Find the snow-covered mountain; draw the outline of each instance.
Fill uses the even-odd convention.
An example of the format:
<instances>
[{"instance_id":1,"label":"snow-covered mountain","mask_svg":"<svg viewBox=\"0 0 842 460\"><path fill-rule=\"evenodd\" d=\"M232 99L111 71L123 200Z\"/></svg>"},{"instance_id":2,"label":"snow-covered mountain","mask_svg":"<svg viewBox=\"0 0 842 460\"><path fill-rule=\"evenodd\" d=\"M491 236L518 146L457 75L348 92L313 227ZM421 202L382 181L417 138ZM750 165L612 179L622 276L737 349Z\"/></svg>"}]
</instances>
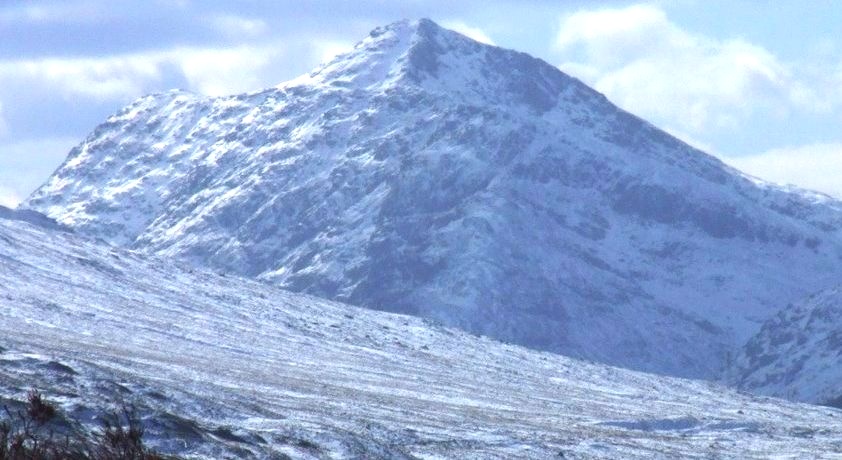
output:
<instances>
[{"instance_id":1,"label":"snow-covered mountain","mask_svg":"<svg viewBox=\"0 0 842 460\"><path fill-rule=\"evenodd\" d=\"M82 233L152 254L184 257L200 265L271 281L284 288L374 308L414 314L515 343L643 370L695 377L718 377L734 351L759 329L759 325L781 307L842 279L842 204L821 195L773 187L747 177L614 106L606 98L547 63L521 53L484 45L425 20L400 22L374 31L349 53L300 78L260 92L212 99L178 91L144 97L110 118L71 152L62 167L25 204Z\"/></svg>"},{"instance_id":2,"label":"snow-covered mountain","mask_svg":"<svg viewBox=\"0 0 842 460\"><path fill-rule=\"evenodd\" d=\"M747 343L736 361L736 371L732 383L756 392L799 400L842 406L842 288L837 287L820 292L797 304L788 306L764 324L759 333Z\"/></svg>"},{"instance_id":3,"label":"snow-covered mountain","mask_svg":"<svg viewBox=\"0 0 842 460\"><path fill-rule=\"evenodd\" d=\"M198 458L477 458L821 458L837 458L842 449L842 411L743 394L715 384L638 373L505 344L434 325L423 319L348 306L280 290L265 283L207 272L93 242L17 213L9 218L0 207L0 401L19 399L34 385L80 420L88 420L109 401L138 402L150 444L160 451Z\"/></svg>"}]
</instances>

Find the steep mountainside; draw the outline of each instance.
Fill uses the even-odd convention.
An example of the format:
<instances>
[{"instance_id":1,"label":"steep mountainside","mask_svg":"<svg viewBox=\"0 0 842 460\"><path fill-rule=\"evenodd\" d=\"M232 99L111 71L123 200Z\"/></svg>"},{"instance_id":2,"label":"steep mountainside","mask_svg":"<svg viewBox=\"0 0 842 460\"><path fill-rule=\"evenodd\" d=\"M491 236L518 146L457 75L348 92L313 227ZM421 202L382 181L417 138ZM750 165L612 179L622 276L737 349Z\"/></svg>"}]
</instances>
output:
<instances>
[{"instance_id":1,"label":"steep mountainside","mask_svg":"<svg viewBox=\"0 0 842 460\"><path fill-rule=\"evenodd\" d=\"M833 458L842 452L842 414L837 410L742 394L714 384L641 374L509 345L432 325L421 319L341 305L300 294L289 293L262 283L195 270L78 238L70 233L0 217L0 402L20 398L35 385L76 417L97 424L91 417L110 400L140 403L149 443L160 451L200 458L393 458L613 458Z\"/></svg>"},{"instance_id":2,"label":"steep mountainside","mask_svg":"<svg viewBox=\"0 0 842 460\"><path fill-rule=\"evenodd\" d=\"M752 180L618 108L596 92L544 62L521 53L483 45L422 19L377 29L350 52L306 76L260 92L221 98L205 98L178 91L144 97L110 118L72 151L63 166L25 204L85 234L153 254L185 257L198 264L271 281L282 287L375 308L411 313L512 342L629 367L684 376L717 377L731 355L777 308L842 278L842 206L821 195L775 188Z\"/></svg>"},{"instance_id":3,"label":"steep mountainside","mask_svg":"<svg viewBox=\"0 0 842 460\"><path fill-rule=\"evenodd\" d=\"M765 323L758 334L746 344L736 362L736 372L732 382L738 386L762 393L800 400L842 406L842 315L842 290L837 287L812 296L794 306L790 305Z\"/></svg>"}]
</instances>

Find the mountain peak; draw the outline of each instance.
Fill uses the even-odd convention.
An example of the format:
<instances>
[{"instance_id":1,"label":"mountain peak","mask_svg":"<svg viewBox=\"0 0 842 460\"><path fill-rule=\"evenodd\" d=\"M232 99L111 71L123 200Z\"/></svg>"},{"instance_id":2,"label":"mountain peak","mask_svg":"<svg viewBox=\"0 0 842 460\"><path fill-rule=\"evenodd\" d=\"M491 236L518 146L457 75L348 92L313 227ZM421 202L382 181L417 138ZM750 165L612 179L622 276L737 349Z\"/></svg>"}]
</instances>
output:
<instances>
[{"instance_id":1,"label":"mountain peak","mask_svg":"<svg viewBox=\"0 0 842 460\"><path fill-rule=\"evenodd\" d=\"M369 37L376 38L386 33L392 32L404 36L411 36L416 35L428 38L433 37L441 33L449 33L456 34L456 32L450 31L442 27L427 17L415 20L404 19L387 25L377 27L370 32Z\"/></svg>"},{"instance_id":2,"label":"mountain peak","mask_svg":"<svg viewBox=\"0 0 842 460\"><path fill-rule=\"evenodd\" d=\"M357 44L354 48L368 51L389 48L393 49L399 57L404 57L402 63L407 66L423 68L432 66L430 62L425 60L424 56L430 58L450 52L457 52L466 46L471 47L473 52L478 49L477 45L485 46L457 32L442 27L430 19L424 18L416 20L401 20L385 26L378 27L371 31L368 36ZM425 56L418 53L419 49L424 53L430 53Z\"/></svg>"},{"instance_id":3,"label":"mountain peak","mask_svg":"<svg viewBox=\"0 0 842 460\"><path fill-rule=\"evenodd\" d=\"M468 105L513 104L527 107L532 112L544 113L558 106L561 99L574 104L584 100L605 107L610 105L603 96L555 67L528 54L481 43L452 30L445 29L429 19L405 20L375 29L350 52L340 55L305 77L285 83L281 87L299 86L346 87L383 91L396 87L423 89L429 94L446 94L448 98L461 97Z\"/></svg>"},{"instance_id":4,"label":"mountain peak","mask_svg":"<svg viewBox=\"0 0 842 460\"><path fill-rule=\"evenodd\" d=\"M434 75L437 69L440 56L467 47L476 49L482 45L453 31L445 29L429 19L404 20L376 28L364 39L356 44L352 51L338 56L311 73L308 78L293 80L293 84L312 84L314 80L329 84L344 83L360 83L365 87L408 79L418 82L426 75Z\"/></svg>"},{"instance_id":5,"label":"mountain peak","mask_svg":"<svg viewBox=\"0 0 842 460\"><path fill-rule=\"evenodd\" d=\"M310 74L276 89L232 97L205 99L178 94L139 101L99 126L26 204L81 233L154 254L184 257L195 263L274 282L284 287L370 307L418 314L508 341L646 370L693 376L716 376L733 344L745 342L779 302L789 302L842 276L842 214L836 208L772 188L761 188L712 158L610 104L603 96L545 62L520 52L480 44L427 20L402 21L375 30L353 49Z\"/></svg>"}]
</instances>

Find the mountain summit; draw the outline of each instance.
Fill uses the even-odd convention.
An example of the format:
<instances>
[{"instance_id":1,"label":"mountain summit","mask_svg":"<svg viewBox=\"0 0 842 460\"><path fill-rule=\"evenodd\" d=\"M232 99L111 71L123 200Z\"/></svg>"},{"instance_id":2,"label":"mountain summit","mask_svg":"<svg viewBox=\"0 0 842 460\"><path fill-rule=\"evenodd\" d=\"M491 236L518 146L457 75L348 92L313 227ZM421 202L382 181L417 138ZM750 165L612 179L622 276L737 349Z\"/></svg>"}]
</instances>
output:
<instances>
[{"instance_id":1,"label":"mountain summit","mask_svg":"<svg viewBox=\"0 0 842 460\"><path fill-rule=\"evenodd\" d=\"M57 172L25 204L80 232L148 253L186 258L195 263L266 280L286 288L374 308L416 314L508 341L639 369L692 377L717 377L738 348L778 309L842 276L842 205L819 194L773 187L745 176L611 104L605 97L545 62L522 53L480 44L425 19L378 28L352 50L305 76L266 90L232 97L208 98L177 91L142 98L108 119L72 151Z\"/></svg>"},{"instance_id":2,"label":"mountain summit","mask_svg":"<svg viewBox=\"0 0 842 460\"><path fill-rule=\"evenodd\" d=\"M375 30L365 39L356 45L353 51L339 57L305 77L297 79L280 87L299 84L342 86L359 90L366 89L387 93L398 88L405 89L409 86L435 93L446 93L452 97L479 98L485 103L522 105L542 114L554 107L565 90L591 90L574 79L560 72L554 67L528 55L484 45L450 30L444 29L428 19L413 22L402 21Z\"/></svg>"}]
</instances>

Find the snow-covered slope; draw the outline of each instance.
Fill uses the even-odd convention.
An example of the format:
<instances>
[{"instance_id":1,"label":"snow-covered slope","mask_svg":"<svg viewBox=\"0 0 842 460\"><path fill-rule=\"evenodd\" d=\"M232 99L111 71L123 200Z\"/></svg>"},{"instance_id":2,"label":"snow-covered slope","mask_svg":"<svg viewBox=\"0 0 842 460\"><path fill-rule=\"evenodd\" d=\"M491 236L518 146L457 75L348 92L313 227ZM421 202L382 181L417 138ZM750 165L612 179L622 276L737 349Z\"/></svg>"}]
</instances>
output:
<instances>
[{"instance_id":1,"label":"snow-covered slope","mask_svg":"<svg viewBox=\"0 0 842 460\"><path fill-rule=\"evenodd\" d=\"M747 343L736 361L733 383L756 392L799 400L842 406L842 289L837 287L816 294L795 305L790 305L765 323L758 334Z\"/></svg>"},{"instance_id":2,"label":"snow-covered slope","mask_svg":"<svg viewBox=\"0 0 842 460\"><path fill-rule=\"evenodd\" d=\"M34 385L84 420L110 399L140 402L151 443L160 450L209 458L393 458L665 458L832 458L842 453L842 411L747 395L710 383L655 376L585 362L505 344L434 325L422 319L347 306L280 290L267 284L180 267L19 220L0 219L0 399L21 397Z\"/></svg>"},{"instance_id":3,"label":"snow-covered slope","mask_svg":"<svg viewBox=\"0 0 842 460\"><path fill-rule=\"evenodd\" d=\"M819 195L776 188L754 181L612 105L601 95L544 62L521 53L483 45L423 20L397 23L375 31L350 52L306 76L260 92L221 98L204 98L178 91L144 97L107 120L71 152L62 168L24 204L88 235L153 254L185 257L201 265L276 282L281 287L375 308L411 313L512 342L629 367L684 376L717 377L733 351L758 330L760 323L781 307L842 278L841 204Z\"/></svg>"}]
</instances>

